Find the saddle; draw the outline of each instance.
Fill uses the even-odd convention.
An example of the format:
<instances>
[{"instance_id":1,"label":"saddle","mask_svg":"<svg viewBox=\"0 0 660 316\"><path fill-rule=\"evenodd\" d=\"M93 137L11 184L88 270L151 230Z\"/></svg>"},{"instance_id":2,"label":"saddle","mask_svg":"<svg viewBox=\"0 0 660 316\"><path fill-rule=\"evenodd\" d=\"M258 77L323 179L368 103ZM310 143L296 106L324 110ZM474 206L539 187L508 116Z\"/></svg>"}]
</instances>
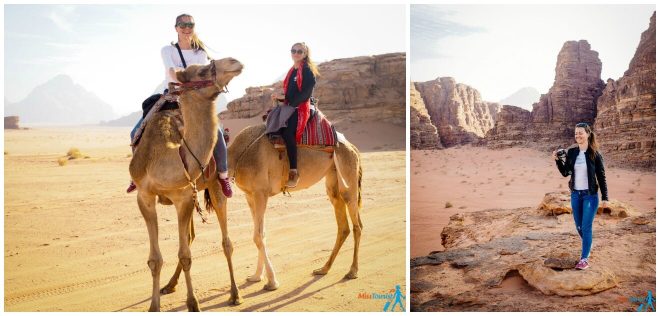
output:
<instances>
[{"instance_id":1,"label":"saddle","mask_svg":"<svg viewBox=\"0 0 660 316\"><path fill-rule=\"evenodd\" d=\"M329 153L333 153L335 148L338 144L337 139L337 133L334 126L331 123L320 110L312 106L310 109L310 116L305 126L301 140L297 142L297 147L302 147L325 151ZM278 151L283 152L285 149L285 144L283 138L278 134L269 134L269 140Z\"/></svg>"}]
</instances>

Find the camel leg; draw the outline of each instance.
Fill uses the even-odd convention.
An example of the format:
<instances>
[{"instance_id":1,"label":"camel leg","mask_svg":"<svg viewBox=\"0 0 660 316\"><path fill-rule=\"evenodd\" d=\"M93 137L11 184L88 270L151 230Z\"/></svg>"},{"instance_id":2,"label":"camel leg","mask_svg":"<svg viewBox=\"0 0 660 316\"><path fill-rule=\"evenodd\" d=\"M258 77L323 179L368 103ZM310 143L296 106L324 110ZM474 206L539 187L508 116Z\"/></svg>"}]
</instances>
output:
<instances>
[{"instance_id":1,"label":"camel leg","mask_svg":"<svg viewBox=\"0 0 660 316\"><path fill-rule=\"evenodd\" d=\"M209 191L212 203L216 213L221 230L223 251L228 264L230 277L231 286L229 303L232 305L238 305L242 303L242 300L235 282L232 259L233 247L232 243L228 235L227 214L227 200L221 192L219 186L212 184L209 187ZM216 185L217 182L213 181Z\"/></svg>"},{"instance_id":2,"label":"camel leg","mask_svg":"<svg viewBox=\"0 0 660 316\"><path fill-rule=\"evenodd\" d=\"M265 266L268 282L264 287L265 290L275 290L279 287L279 283L276 278L272 265L267 253L267 249L265 243L265 212L268 198L265 194L257 193L253 195L254 210L253 217L253 221L255 228L253 238L256 246L259 250L260 259L263 258L263 262Z\"/></svg>"},{"instance_id":3,"label":"camel leg","mask_svg":"<svg viewBox=\"0 0 660 316\"><path fill-rule=\"evenodd\" d=\"M169 294L175 292L179 277L182 270L182 266L179 262L173 275L167 285L160 289L160 293L163 295ZM193 221L191 216L190 227L190 232L189 245L191 245L195 238L194 225Z\"/></svg>"},{"instance_id":4,"label":"camel leg","mask_svg":"<svg viewBox=\"0 0 660 316\"><path fill-rule=\"evenodd\" d=\"M258 256L257 265L255 273L251 276L247 278L247 281L252 282L259 282L263 280L264 266L264 258L260 249L257 246L258 250ZM246 195L247 202L250 208L254 226L253 230L254 232L258 231L257 221L253 219L256 217L255 212L255 206L254 199L252 195Z\"/></svg>"},{"instance_id":5,"label":"camel leg","mask_svg":"<svg viewBox=\"0 0 660 316\"><path fill-rule=\"evenodd\" d=\"M344 277L348 279L353 279L357 278L358 266L358 256L361 233L362 228L361 223L359 217L359 209L357 195L357 191L354 187L349 194L347 191L347 194L351 196L347 203L350 217L353 225L354 247L353 261L349 272Z\"/></svg>"},{"instance_id":6,"label":"camel leg","mask_svg":"<svg viewBox=\"0 0 660 316\"><path fill-rule=\"evenodd\" d=\"M339 191L336 173L336 171L326 175L326 191L329 198L334 207L335 215L337 223L337 232L336 241L332 252L328 260L323 267L313 271L313 274L318 275L324 275L328 273L340 249L350 233L350 231L346 211L346 204L339 195Z\"/></svg>"},{"instance_id":7,"label":"camel leg","mask_svg":"<svg viewBox=\"0 0 660 316\"><path fill-rule=\"evenodd\" d=\"M187 293L187 299L186 304L189 311L200 311L199 304L195 296L192 284L190 271L192 263L192 259L190 247L191 223L194 206L193 201L189 198L184 198L183 200L176 204L177 208L178 223L179 229L179 250L178 255L179 259L179 263L182 267L186 281ZM184 193L184 196L191 196L185 193Z\"/></svg>"},{"instance_id":8,"label":"camel leg","mask_svg":"<svg viewBox=\"0 0 660 316\"><path fill-rule=\"evenodd\" d=\"M149 236L150 244L150 249L149 258L147 263L151 271L152 277L152 296L149 311L160 311L160 301L159 284L160 274L163 263L162 255L159 248L158 237L158 228L157 215L155 206L156 200L155 196L146 194L142 191L138 191L137 201L140 210L145 220Z\"/></svg>"}]
</instances>

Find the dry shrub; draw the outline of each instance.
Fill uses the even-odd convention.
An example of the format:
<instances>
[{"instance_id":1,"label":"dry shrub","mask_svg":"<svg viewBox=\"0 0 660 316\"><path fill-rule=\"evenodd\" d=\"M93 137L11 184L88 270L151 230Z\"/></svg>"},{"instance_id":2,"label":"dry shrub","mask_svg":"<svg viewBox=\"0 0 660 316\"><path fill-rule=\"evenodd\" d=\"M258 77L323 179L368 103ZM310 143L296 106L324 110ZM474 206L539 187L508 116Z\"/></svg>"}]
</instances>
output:
<instances>
[{"instance_id":1,"label":"dry shrub","mask_svg":"<svg viewBox=\"0 0 660 316\"><path fill-rule=\"evenodd\" d=\"M446 202L445 204L445 208L449 208L453 207L453 204L450 202Z\"/></svg>"},{"instance_id":2,"label":"dry shrub","mask_svg":"<svg viewBox=\"0 0 660 316\"><path fill-rule=\"evenodd\" d=\"M59 157L57 161L60 166L63 166L67 164L69 159L66 157Z\"/></svg>"}]
</instances>

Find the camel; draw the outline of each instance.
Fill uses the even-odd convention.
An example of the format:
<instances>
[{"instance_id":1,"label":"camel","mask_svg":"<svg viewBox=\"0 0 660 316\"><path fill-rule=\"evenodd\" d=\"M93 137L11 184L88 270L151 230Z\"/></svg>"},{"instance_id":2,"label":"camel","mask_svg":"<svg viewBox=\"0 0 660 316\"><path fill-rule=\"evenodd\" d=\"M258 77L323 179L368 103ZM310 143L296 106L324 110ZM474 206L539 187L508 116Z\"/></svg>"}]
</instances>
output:
<instances>
[{"instance_id":1,"label":"camel","mask_svg":"<svg viewBox=\"0 0 660 316\"><path fill-rule=\"evenodd\" d=\"M264 219L268 198L281 193L288 178L289 165L286 155L280 156L279 152L270 142L265 134L265 125L258 125L245 128L237 135L228 148L229 175L234 177L237 185L246 195L246 199L251 210L254 228L253 239L258 251L257 271L246 279L250 282L259 282L263 280L264 268L269 282L263 286L265 290L276 290L279 286L270 260L268 256L265 241L265 226ZM326 192L334 208L338 229L334 248L327 262L320 268L313 271L314 275L324 275L328 273L340 249L350 233L350 229L347 217L347 209L353 225L354 247L352 264L345 278L350 279L357 279L358 267L358 255L361 233L363 226L359 212L362 206L361 195L362 170L359 152L355 146L345 140L338 144L333 154L320 150L303 147L298 147L298 168L300 176L298 186L287 191L299 191L310 187L325 177L326 181ZM171 280L178 279L180 271L177 269ZM226 203L222 203L222 213L226 213Z\"/></svg>"},{"instance_id":2,"label":"camel","mask_svg":"<svg viewBox=\"0 0 660 316\"><path fill-rule=\"evenodd\" d=\"M137 187L137 200L139 208L145 220L149 236L150 250L147 264L151 271L153 283L150 311L160 311L160 297L159 280L163 261L159 247L156 202L167 205L175 205L177 213L179 234L177 277L161 290L163 294L172 292L182 269L185 275L187 290L186 304L189 311L199 311L199 304L194 294L191 280L190 269L192 263L190 245L194 238L194 228L192 224L192 218L194 206L193 190L186 176L179 150L183 140L189 146L185 146L184 154L187 165L186 171L199 190L205 190L206 206L215 209L221 230L223 250L228 263L231 282L230 304L240 304L241 300L234 279L232 260L233 247L228 235L227 226L226 199L221 191L215 175L207 178L203 176L197 161L204 163L210 160L217 135L217 120L214 101L231 79L240 74L244 65L231 57L212 61L208 66L192 65L177 73L177 79L183 83L204 81L209 84L200 88L183 92L179 98L179 105L184 126L178 127L170 111L154 113L131 160L129 169L131 176Z\"/></svg>"}]
</instances>

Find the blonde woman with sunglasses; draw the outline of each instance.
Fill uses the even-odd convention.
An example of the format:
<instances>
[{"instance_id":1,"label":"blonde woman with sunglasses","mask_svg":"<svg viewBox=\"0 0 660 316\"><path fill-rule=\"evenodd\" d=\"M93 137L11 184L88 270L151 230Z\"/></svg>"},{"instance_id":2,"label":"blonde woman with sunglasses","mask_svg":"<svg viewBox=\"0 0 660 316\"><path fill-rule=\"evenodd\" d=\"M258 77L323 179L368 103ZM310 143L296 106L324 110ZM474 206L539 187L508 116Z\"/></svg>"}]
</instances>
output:
<instances>
[{"instance_id":1,"label":"blonde woman with sunglasses","mask_svg":"<svg viewBox=\"0 0 660 316\"><path fill-rule=\"evenodd\" d=\"M175 28L178 38L177 42L166 46L161 49L161 55L165 70L165 79L157 91L162 91L167 94L167 87L169 82L179 82L176 77L176 71L183 70L188 66L193 64L206 65L211 60L207 53L205 45L196 35L194 18L188 14L182 14L176 17ZM218 171L218 180L225 196L230 197L233 195L228 176L227 155L227 148L221 128L218 131L218 139L213 151L213 155L216 161L216 167ZM131 139L133 139L135 133L153 104L160 98L161 94L155 94L143 102L143 115L134 128L131 133ZM163 105L162 109L169 109L178 108L178 104L174 102ZM126 191L129 193L133 192L136 188L135 184L131 181Z\"/></svg>"}]
</instances>

